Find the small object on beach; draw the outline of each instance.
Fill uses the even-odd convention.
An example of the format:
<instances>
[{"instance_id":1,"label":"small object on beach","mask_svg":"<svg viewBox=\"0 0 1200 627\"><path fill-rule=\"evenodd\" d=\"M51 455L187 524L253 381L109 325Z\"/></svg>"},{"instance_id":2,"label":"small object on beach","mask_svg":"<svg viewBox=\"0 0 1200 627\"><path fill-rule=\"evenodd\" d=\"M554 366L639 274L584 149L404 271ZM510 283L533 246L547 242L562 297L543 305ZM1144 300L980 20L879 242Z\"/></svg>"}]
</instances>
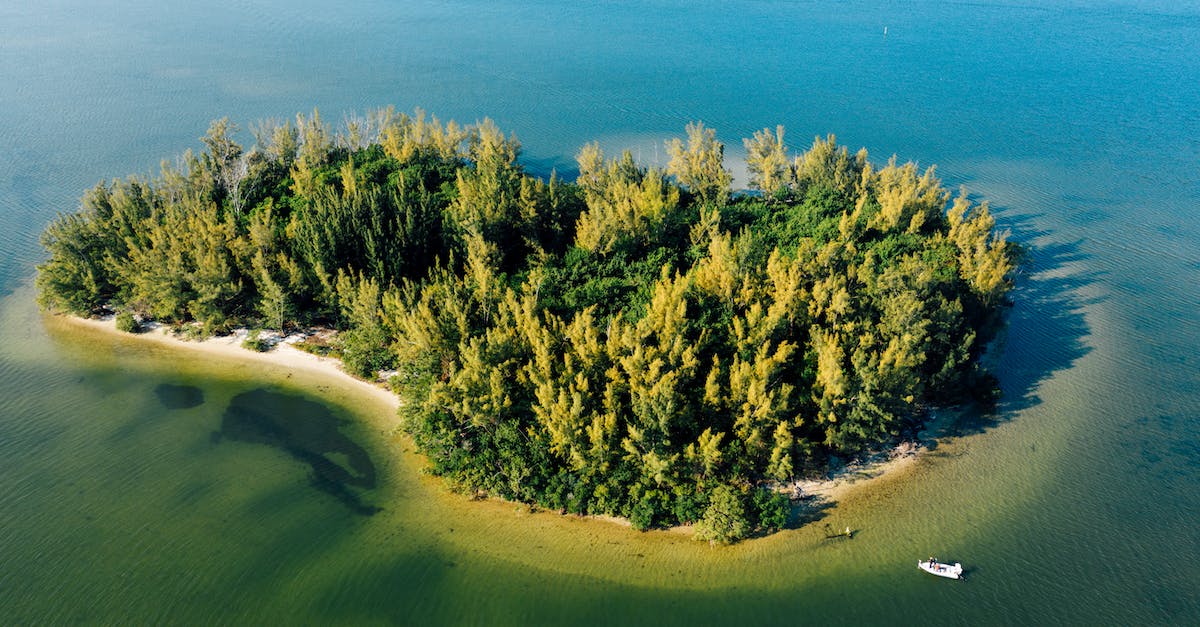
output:
<instances>
[{"instance_id":1,"label":"small object on beach","mask_svg":"<svg viewBox=\"0 0 1200 627\"><path fill-rule=\"evenodd\" d=\"M928 573L942 577L954 579L962 579L963 569L960 563L957 562L952 565L940 563L935 558L931 557L926 561L918 561L918 567Z\"/></svg>"}]
</instances>

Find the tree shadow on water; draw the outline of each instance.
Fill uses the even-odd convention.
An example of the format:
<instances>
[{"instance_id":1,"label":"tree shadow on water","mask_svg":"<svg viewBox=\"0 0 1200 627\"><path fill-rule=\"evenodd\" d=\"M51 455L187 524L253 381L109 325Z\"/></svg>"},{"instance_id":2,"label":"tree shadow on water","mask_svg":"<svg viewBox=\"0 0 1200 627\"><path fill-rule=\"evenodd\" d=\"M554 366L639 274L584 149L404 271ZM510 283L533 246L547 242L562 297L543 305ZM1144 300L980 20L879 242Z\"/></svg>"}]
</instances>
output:
<instances>
[{"instance_id":1,"label":"tree shadow on water","mask_svg":"<svg viewBox=\"0 0 1200 627\"><path fill-rule=\"evenodd\" d=\"M332 496L356 514L368 516L380 511L378 507L365 503L353 488L369 490L376 486L375 467L364 449L340 432L339 428L344 422L335 416L328 407L300 396L291 395L260 388L240 394L232 399L224 414L220 431L213 434L215 443L224 438L276 447L310 467L309 479L313 487Z\"/></svg>"},{"instance_id":2,"label":"tree shadow on water","mask_svg":"<svg viewBox=\"0 0 1200 627\"><path fill-rule=\"evenodd\" d=\"M828 516L828 511L836 505L832 500L809 497L792 506L785 529L797 529L822 520Z\"/></svg>"},{"instance_id":3,"label":"tree shadow on water","mask_svg":"<svg viewBox=\"0 0 1200 627\"><path fill-rule=\"evenodd\" d=\"M156 385L154 392L161 404L167 409L187 409L197 407L204 403L203 389L194 386L165 384Z\"/></svg>"},{"instance_id":4,"label":"tree shadow on water","mask_svg":"<svg viewBox=\"0 0 1200 627\"><path fill-rule=\"evenodd\" d=\"M1080 269L1089 256L1081 250L1081 241L1059 242L1037 245L1027 244L1050 234L1031 228L1035 215L1007 216L1005 221L1012 234L1009 240L1024 243L1026 255L1017 275L1015 289L1009 294L1013 304L1007 312L1007 323L999 338L993 342L989 368L999 381L1001 396L995 405L964 412L954 424L953 434L963 435L981 432L1013 418L1021 412L1042 402L1038 392L1040 384L1058 372L1068 369L1093 349L1085 341L1091 331L1085 319L1085 308L1100 302L1100 298L1087 294L1087 289L1102 276L1101 272Z\"/></svg>"}]
</instances>

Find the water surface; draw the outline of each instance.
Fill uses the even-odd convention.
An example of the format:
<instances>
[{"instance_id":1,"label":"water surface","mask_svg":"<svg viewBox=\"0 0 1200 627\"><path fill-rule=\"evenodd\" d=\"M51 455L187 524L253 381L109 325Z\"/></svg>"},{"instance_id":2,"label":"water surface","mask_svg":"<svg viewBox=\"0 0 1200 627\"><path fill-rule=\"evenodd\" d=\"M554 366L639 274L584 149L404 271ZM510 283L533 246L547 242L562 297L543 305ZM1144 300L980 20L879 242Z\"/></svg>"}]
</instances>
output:
<instances>
[{"instance_id":1,"label":"water surface","mask_svg":"<svg viewBox=\"0 0 1200 627\"><path fill-rule=\"evenodd\" d=\"M1175 2L942 3L658 2L588 4L540 2L174 2L57 2L0 7L0 393L0 620L13 624L67 622L273 623L286 622L745 624L979 623L1200 624L1200 444L1200 212L1200 89L1200 9ZM676 534L653 533L453 496L427 475L386 408L326 379L89 334L37 315L30 287L42 227L98 180L156 170L161 159L195 146L212 118L228 115L241 124L318 108L328 121L386 103L469 122L488 115L521 139L531 169L568 171L579 145L597 138L609 150L628 147L645 163L662 162L661 141L697 118L716 128L736 159L741 137L782 122L794 148L830 131L851 147L937 165L944 180L990 201L1001 225L1032 251L1014 297L1010 328L992 357L1005 394L996 414L962 419L949 440L908 470L823 512L813 524L718 550ZM968 584L934 580L912 566L932 552L968 566ZM861 529L851 542L825 542L824 524Z\"/></svg>"}]
</instances>

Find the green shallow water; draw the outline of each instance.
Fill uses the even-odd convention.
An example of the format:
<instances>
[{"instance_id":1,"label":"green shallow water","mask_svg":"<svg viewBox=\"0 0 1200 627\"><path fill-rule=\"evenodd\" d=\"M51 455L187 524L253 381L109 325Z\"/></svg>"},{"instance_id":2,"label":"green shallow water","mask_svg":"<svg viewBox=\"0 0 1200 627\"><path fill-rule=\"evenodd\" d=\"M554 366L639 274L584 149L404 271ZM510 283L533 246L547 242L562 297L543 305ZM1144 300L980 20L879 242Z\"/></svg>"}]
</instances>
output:
<instances>
[{"instance_id":1,"label":"green shallow water","mask_svg":"<svg viewBox=\"0 0 1200 627\"><path fill-rule=\"evenodd\" d=\"M1173 622L1196 609L1182 582L1200 575L1193 564L1178 564L1170 577L1142 557L1159 553L1164 537L1178 541L1177 550L1195 550L1186 495L1170 519L1170 503L1157 503L1151 512L1112 500L1113 493L1165 495L1188 488L1187 459L1175 460L1177 486L1143 474L1146 455L1111 469L1110 435L1082 429L1096 405L1079 373L1103 379L1095 349L1025 393L1039 397L1015 417L964 418L929 456L822 512L818 522L729 548L712 548L671 532L641 533L610 523L532 512L514 504L467 501L423 474L405 439L395 434L390 410L329 379L238 360L213 361L203 354L90 332L39 316L24 298L12 298L3 314L4 327L30 330L7 354L8 370L30 376L26 391L7 398L9 424L24 425L5 446L25 453L7 456L3 474L6 556L21 569L5 573L3 614L15 622L122 622L128 619L199 622L607 623L816 622L890 622L889 617L930 607L986 622L1076 622L1081 607L1102 623ZM323 487L312 463L287 448L304 438L307 446L352 473L367 458L375 481L342 487L351 500ZM248 403L259 413L308 433L280 438L231 434L230 411ZM920 576L911 563L930 552L967 562L969 581L963 585ZM1039 568L1049 561L1089 568L1089 576L1062 578ZM854 541L825 541L823 524L860 529ZM1011 337L1001 363L1038 361L1039 353L1014 350ZM1160 421L1142 421L1137 429L1170 429ZM1129 535L1128 528L1155 529L1150 535Z\"/></svg>"},{"instance_id":2,"label":"green shallow water","mask_svg":"<svg viewBox=\"0 0 1200 627\"><path fill-rule=\"evenodd\" d=\"M356 2L335 9L317 4L223 2L202 9L148 2L84 3L64 0L0 11L0 304L0 623L776 624L1200 624L1200 360L1200 280L1200 184L1191 172L1199 162L1200 78L1200 13L1173 3L944 4L758 2L617 4ZM243 123L318 106L327 118L388 102L467 120L490 114L522 139L532 169L568 168L577 146L594 138L654 161L662 138L697 117L717 128L736 161L736 138L782 121L796 145L830 130L852 146L937 164L943 179L990 200L1002 226L1030 248L1030 264L1019 279L1009 330L992 357L1005 397L995 415L959 417L935 450L906 469L847 497L810 524L731 547L715 549L670 532L639 533L618 525L463 499L426 476L387 408L339 383L289 370L85 332L37 313L29 286L41 227L97 180L144 170L195 142L211 118L228 114ZM968 582L937 581L912 567L930 553L965 563ZM853 541L825 542L823 525L860 529Z\"/></svg>"}]
</instances>

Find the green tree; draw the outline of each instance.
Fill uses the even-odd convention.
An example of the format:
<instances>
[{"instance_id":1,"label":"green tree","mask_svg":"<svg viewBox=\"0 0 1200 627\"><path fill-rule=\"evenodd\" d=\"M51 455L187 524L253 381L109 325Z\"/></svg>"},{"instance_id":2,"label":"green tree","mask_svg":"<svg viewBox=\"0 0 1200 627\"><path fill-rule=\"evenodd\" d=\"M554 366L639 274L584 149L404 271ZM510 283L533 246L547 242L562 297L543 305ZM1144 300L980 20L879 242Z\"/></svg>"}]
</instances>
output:
<instances>
[{"instance_id":1,"label":"green tree","mask_svg":"<svg viewBox=\"0 0 1200 627\"><path fill-rule=\"evenodd\" d=\"M771 485L792 479L830 455L852 455L889 442L921 418L922 408L995 388L977 361L1001 322L1017 254L984 204L974 206L963 192L953 203L933 171L891 160L880 169L826 137L789 163L782 128L764 129L745 141L753 182L767 194L730 196L721 143L702 124L689 125L687 141L672 141L667 173L640 166L628 152L608 161L594 142L580 149L578 181L534 179L519 164L520 144L487 120L471 128L389 108L351 118L333 134L316 111L291 123L252 126L257 146L246 152L234 141L236 127L218 119L202 140L205 151L165 163L158 179L103 182L85 195L79 212L58 217L42 236L49 254L37 277L43 307L88 315L107 310L215 331L234 325L334 325L345 370L367 379L394 367L391 384L402 397L402 423L437 474L457 489L577 512L626 516L638 529L695 522L698 537L724 543L785 526L791 505Z\"/></svg>"},{"instance_id":2,"label":"green tree","mask_svg":"<svg viewBox=\"0 0 1200 627\"><path fill-rule=\"evenodd\" d=\"M753 489L752 508L758 521L758 526L765 531L772 532L782 529L787 525L791 511L790 501L785 495L773 490L761 489Z\"/></svg>"},{"instance_id":3,"label":"green tree","mask_svg":"<svg viewBox=\"0 0 1200 627\"><path fill-rule=\"evenodd\" d=\"M787 155L787 148L783 141L784 129L782 125L777 126L774 133L767 129L756 131L751 139L743 140L747 155L746 160L748 170L751 176L749 183L752 188L760 190L769 198L786 189L791 183L792 174Z\"/></svg>"},{"instance_id":4,"label":"green tree","mask_svg":"<svg viewBox=\"0 0 1200 627\"><path fill-rule=\"evenodd\" d=\"M241 145L235 142L232 137L239 129L226 117L212 122L202 141L208 149L204 156L205 167L212 173L216 187L222 191L224 199L235 214L240 214L243 207L243 197L241 186L249 171L249 163Z\"/></svg>"},{"instance_id":5,"label":"green tree","mask_svg":"<svg viewBox=\"0 0 1200 627\"><path fill-rule=\"evenodd\" d=\"M729 544L746 538L752 530L751 524L747 519L745 507L740 494L735 488L727 485L719 485L709 493L709 503L702 518L695 525L695 538L715 544Z\"/></svg>"},{"instance_id":6,"label":"green tree","mask_svg":"<svg viewBox=\"0 0 1200 627\"><path fill-rule=\"evenodd\" d=\"M871 175L866 149L861 149L853 158L849 154L847 148L838 146L835 135L830 134L825 138L816 137L810 149L795 159L793 166L797 185L802 191L814 187L822 187L850 195L861 183L865 171L867 176Z\"/></svg>"},{"instance_id":7,"label":"green tree","mask_svg":"<svg viewBox=\"0 0 1200 627\"><path fill-rule=\"evenodd\" d=\"M678 138L667 141L666 148L670 159L667 170L677 181L700 199L702 203L718 206L724 205L729 198L732 175L724 166L724 145L716 140L714 130L705 128L702 122L692 122L686 127L687 144Z\"/></svg>"},{"instance_id":8,"label":"green tree","mask_svg":"<svg viewBox=\"0 0 1200 627\"><path fill-rule=\"evenodd\" d=\"M387 346L387 339L378 323L366 326L359 326L343 332L339 335L342 362L347 372L364 379L374 379L379 371L389 368L394 364L394 358Z\"/></svg>"},{"instance_id":9,"label":"green tree","mask_svg":"<svg viewBox=\"0 0 1200 627\"><path fill-rule=\"evenodd\" d=\"M627 151L621 159L611 161L602 173L583 169L595 167L581 162L580 184L586 191L587 210L581 214L575 227L577 245L589 251L605 255L617 250L632 248L642 250L660 243L670 222L679 210L679 191L667 182L661 173L653 169L644 169L635 165ZM585 151L581 159L603 158L602 153Z\"/></svg>"},{"instance_id":10,"label":"green tree","mask_svg":"<svg viewBox=\"0 0 1200 627\"><path fill-rule=\"evenodd\" d=\"M254 274L259 297L257 308L269 328L281 331L292 315L293 310L292 299L286 282L277 278L279 272L273 272L265 256L260 251L253 259Z\"/></svg>"}]
</instances>

